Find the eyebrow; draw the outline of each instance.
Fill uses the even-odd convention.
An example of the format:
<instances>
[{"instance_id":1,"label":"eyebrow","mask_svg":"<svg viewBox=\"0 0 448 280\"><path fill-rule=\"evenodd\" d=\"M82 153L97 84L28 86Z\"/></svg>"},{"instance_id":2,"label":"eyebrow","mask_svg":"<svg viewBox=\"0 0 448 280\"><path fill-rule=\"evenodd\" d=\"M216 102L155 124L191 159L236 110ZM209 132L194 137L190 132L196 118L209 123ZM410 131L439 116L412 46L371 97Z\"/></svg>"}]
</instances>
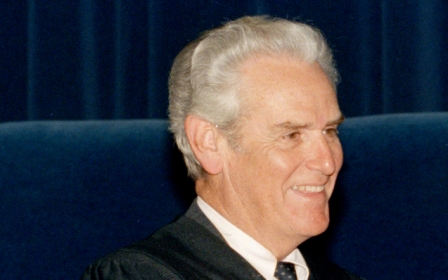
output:
<instances>
[{"instance_id":1,"label":"eyebrow","mask_svg":"<svg viewBox=\"0 0 448 280\"><path fill-rule=\"evenodd\" d=\"M302 124L298 123L294 123L289 121L278 124L275 124L274 127L281 129L294 130L306 128L311 126L311 124L309 123ZM330 125L339 125L344 122L345 118L346 117L341 114L338 118L335 119L328 122L327 121L327 126Z\"/></svg>"},{"instance_id":2,"label":"eyebrow","mask_svg":"<svg viewBox=\"0 0 448 280\"><path fill-rule=\"evenodd\" d=\"M329 122L328 125L338 125L342 124L345 120L346 119L344 115L341 114L338 118L334 120Z\"/></svg>"}]
</instances>

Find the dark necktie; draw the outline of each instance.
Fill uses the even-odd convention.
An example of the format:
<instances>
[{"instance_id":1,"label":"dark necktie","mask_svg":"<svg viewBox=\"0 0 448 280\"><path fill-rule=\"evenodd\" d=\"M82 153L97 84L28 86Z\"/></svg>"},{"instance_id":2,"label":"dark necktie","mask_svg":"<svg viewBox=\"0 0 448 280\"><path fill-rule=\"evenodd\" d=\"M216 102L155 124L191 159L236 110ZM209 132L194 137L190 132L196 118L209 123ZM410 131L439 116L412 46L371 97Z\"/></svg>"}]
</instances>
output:
<instances>
[{"instance_id":1,"label":"dark necktie","mask_svg":"<svg viewBox=\"0 0 448 280\"><path fill-rule=\"evenodd\" d=\"M286 262L278 262L277 265L275 273L275 277L280 280L297 280L296 271L295 273L295 268L294 264Z\"/></svg>"}]
</instances>

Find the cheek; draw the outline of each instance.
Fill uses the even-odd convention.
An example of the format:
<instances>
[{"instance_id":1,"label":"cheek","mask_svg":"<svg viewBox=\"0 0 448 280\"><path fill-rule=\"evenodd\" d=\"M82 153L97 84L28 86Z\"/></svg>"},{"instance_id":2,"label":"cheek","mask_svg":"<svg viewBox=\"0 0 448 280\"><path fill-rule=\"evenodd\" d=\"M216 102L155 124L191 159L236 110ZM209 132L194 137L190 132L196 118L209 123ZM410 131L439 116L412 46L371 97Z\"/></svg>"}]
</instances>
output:
<instances>
[{"instance_id":1,"label":"cheek","mask_svg":"<svg viewBox=\"0 0 448 280\"><path fill-rule=\"evenodd\" d=\"M297 167L300 163L300 156L295 152L290 150L286 151L276 150L271 152L267 154L265 161L269 170L277 176L285 175L293 172Z\"/></svg>"},{"instance_id":2,"label":"cheek","mask_svg":"<svg viewBox=\"0 0 448 280\"><path fill-rule=\"evenodd\" d=\"M245 189L248 188L255 188L261 192L265 193L278 191L278 186L280 186L292 175L301 163L301 159L303 156L299 151L291 149L283 150L273 146L266 146L250 150L247 149L240 153L236 153L229 159L228 163L232 170L233 178L236 180L232 183L236 183ZM277 186L276 188L272 186Z\"/></svg>"},{"instance_id":3,"label":"cheek","mask_svg":"<svg viewBox=\"0 0 448 280\"><path fill-rule=\"evenodd\" d=\"M270 198L272 202L274 197L278 195L279 186L282 186L283 182L286 181L294 170L292 167L294 162L293 158L290 154L273 151L259 150L259 151L236 158L228 163L232 166L233 174L233 184L236 188L236 192L241 196L249 196L248 200L256 199L257 200Z\"/></svg>"}]
</instances>

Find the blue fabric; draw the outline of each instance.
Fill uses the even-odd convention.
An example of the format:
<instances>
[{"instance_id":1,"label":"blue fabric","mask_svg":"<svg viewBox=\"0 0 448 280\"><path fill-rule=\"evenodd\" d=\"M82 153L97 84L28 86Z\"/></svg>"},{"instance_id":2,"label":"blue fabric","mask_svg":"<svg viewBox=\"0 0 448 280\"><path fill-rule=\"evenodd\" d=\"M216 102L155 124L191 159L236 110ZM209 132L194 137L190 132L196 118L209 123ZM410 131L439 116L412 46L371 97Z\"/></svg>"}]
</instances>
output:
<instances>
[{"instance_id":1,"label":"blue fabric","mask_svg":"<svg viewBox=\"0 0 448 280\"><path fill-rule=\"evenodd\" d=\"M448 179L448 112L437 114L411 114L362 117L349 119L341 128L341 139L344 149L345 159L331 203L331 214L332 220L330 228L323 236L310 241L314 245L329 249L326 253L340 265L368 279L446 279L448 272Z\"/></svg>"},{"instance_id":2,"label":"blue fabric","mask_svg":"<svg viewBox=\"0 0 448 280\"><path fill-rule=\"evenodd\" d=\"M4 124L0 125L0 184L1 188L0 207L0 270L2 279L76 279L88 263L110 251L145 237L159 227L171 221L189 206L193 191L193 184L187 177L183 163L166 129L166 121L152 121L48 122L29 122Z\"/></svg>"},{"instance_id":3,"label":"blue fabric","mask_svg":"<svg viewBox=\"0 0 448 280\"><path fill-rule=\"evenodd\" d=\"M64 121L0 123L0 223L0 269L3 279L77 279L84 268L96 258L144 237L185 211L193 197L193 183L187 177L181 156L174 145L165 120L131 120L125 121ZM448 273L448 227L447 223L448 179L448 113L429 113L425 114L390 115L350 118L341 127L341 140L344 146L345 162L331 203L332 223L326 233L307 242L303 247L327 255L338 264L368 279L443 279Z\"/></svg>"},{"instance_id":4,"label":"blue fabric","mask_svg":"<svg viewBox=\"0 0 448 280\"><path fill-rule=\"evenodd\" d=\"M374 114L408 112L448 111L448 0L354 0L348 1L316 0L190 0L186 1L170 0L159 1L153 0L79 0L27 0L20 1L2 0L0 7L0 121L27 120L165 118L168 106L167 77L175 55L189 42L197 38L201 32L219 25L224 21L247 15L265 14L292 19L298 18L319 27L324 33L333 49L342 78L339 88L341 108L348 117Z\"/></svg>"}]
</instances>

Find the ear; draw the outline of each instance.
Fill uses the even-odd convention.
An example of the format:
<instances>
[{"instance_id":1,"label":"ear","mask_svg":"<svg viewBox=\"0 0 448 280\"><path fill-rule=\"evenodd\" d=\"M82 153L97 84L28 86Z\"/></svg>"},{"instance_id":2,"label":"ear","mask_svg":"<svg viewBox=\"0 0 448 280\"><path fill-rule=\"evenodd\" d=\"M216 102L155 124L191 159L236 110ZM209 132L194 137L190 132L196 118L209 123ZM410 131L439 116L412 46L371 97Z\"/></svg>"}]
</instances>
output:
<instances>
[{"instance_id":1,"label":"ear","mask_svg":"<svg viewBox=\"0 0 448 280\"><path fill-rule=\"evenodd\" d=\"M219 134L217 128L212 124L194 115L189 115L185 120L185 130L191 149L204 170L210 174L215 175L221 172L223 168L223 162L218 146L218 140Z\"/></svg>"}]
</instances>

